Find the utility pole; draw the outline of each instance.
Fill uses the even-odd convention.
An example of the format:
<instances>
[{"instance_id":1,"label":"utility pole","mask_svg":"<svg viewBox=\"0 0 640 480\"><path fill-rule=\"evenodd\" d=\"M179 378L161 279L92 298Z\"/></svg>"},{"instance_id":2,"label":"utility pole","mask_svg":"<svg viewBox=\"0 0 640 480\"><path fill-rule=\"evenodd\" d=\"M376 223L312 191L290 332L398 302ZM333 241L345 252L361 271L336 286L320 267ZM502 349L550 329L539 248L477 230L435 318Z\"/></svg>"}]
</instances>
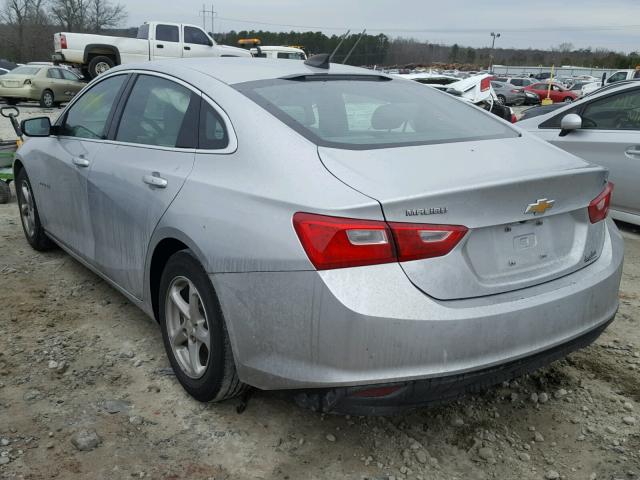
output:
<instances>
[{"instance_id":1,"label":"utility pole","mask_svg":"<svg viewBox=\"0 0 640 480\"><path fill-rule=\"evenodd\" d=\"M205 5L203 4L202 10L199 13L202 15L203 19L203 28L206 32L206 22L207 16L211 15L211 30L210 32L213 36L214 30L214 18L217 13L214 9L214 5L212 3L211 5L211 9L207 10Z\"/></svg>"},{"instance_id":2,"label":"utility pole","mask_svg":"<svg viewBox=\"0 0 640 480\"><path fill-rule=\"evenodd\" d=\"M494 55L494 51L495 43L497 38L500 38L501 34L495 32L491 32L490 35L492 37L492 44L491 48L490 57L489 72L492 73Z\"/></svg>"}]
</instances>

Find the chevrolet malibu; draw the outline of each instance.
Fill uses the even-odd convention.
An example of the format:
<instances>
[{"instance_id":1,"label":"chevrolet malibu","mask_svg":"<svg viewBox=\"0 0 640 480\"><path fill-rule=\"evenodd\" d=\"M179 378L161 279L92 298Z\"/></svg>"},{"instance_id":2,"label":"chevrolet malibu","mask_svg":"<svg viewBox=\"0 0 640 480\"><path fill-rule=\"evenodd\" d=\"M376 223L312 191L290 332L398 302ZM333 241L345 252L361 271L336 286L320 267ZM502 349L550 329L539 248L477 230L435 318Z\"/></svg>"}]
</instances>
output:
<instances>
[{"instance_id":1,"label":"chevrolet malibu","mask_svg":"<svg viewBox=\"0 0 640 480\"><path fill-rule=\"evenodd\" d=\"M612 188L605 170L562 151L451 95L372 71L327 63L315 56L305 62L240 59L181 59L116 68L97 78L69 104L53 126L46 117L23 121L23 132L30 137L19 151L14 165L21 218L26 238L37 251L58 245L159 322L170 363L184 389L199 401L220 401L240 394L248 387L294 390L299 403L321 411L378 413L445 400L531 371L594 341L616 314L623 256L622 237L607 216Z\"/></svg>"}]
</instances>

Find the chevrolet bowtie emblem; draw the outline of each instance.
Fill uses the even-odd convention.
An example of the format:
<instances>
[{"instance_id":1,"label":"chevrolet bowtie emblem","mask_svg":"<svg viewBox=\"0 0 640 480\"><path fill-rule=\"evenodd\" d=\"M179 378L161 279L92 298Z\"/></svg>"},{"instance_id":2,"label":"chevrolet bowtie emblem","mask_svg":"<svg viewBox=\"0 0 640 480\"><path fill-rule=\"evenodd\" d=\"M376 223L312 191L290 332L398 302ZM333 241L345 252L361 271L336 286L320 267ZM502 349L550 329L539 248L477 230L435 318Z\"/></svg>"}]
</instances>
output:
<instances>
[{"instance_id":1,"label":"chevrolet bowtie emblem","mask_svg":"<svg viewBox=\"0 0 640 480\"><path fill-rule=\"evenodd\" d=\"M550 200L546 199L540 199L535 203L529 204L525 210L525 214L535 214L533 215L544 214L548 210L552 208L556 200Z\"/></svg>"}]
</instances>

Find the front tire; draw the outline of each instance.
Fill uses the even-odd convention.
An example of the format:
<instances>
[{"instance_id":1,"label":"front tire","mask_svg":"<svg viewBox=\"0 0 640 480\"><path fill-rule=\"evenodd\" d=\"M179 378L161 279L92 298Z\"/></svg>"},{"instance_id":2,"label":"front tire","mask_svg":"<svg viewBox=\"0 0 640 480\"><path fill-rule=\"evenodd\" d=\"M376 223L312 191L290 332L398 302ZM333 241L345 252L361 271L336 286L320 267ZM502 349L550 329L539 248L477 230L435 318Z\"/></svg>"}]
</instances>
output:
<instances>
[{"instance_id":1,"label":"front tire","mask_svg":"<svg viewBox=\"0 0 640 480\"><path fill-rule=\"evenodd\" d=\"M502 105L506 105L506 97L502 95L497 95L497 99L498 103Z\"/></svg>"},{"instance_id":2,"label":"front tire","mask_svg":"<svg viewBox=\"0 0 640 480\"><path fill-rule=\"evenodd\" d=\"M104 73L110 69L114 67L115 63L111 58L104 56L96 56L91 59L88 66L89 74L92 79Z\"/></svg>"},{"instance_id":3,"label":"front tire","mask_svg":"<svg viewBox=\"0 0 640 480\"><path fill-rule=\"evenodd\" d=\"M192 396L202 402L212 401L217 402L232 398L243 392L246 387L238 378L226 326L218 300L210 280L202 266L189 250L184 250L174 254L168 261L162 274L158 300L160 321L165 349L176 376L184 389Z\"/></svg>"},{"instance_id":4,"label":"front tire","mask_svg":"<svg viewBox=\"0 0 640 480\"><path fill-rule=\"evenodd\" d=\"M47 89L46 89L42 92L40 100L40 106L43 108L54 108L56 105L54 94L51 90Z\"/></svg>"},{"instance_id":5,"label":"front tire","mask_svg":"<svg viewBox=\"0 0 640 480\"><path fill-rule=\"evenodd\" d=\"M23 231L28 242L36 251L48 251L56 246L46 234L44 229L41 224L37 207L29 179L23 168L19 172L15 181L15 186Z\"/></svg>"},{"instance_id":6,"label":"front tire","mask_svg":"<svg viewBox=\"0 0 640 480\"><path fill-rule=\"evenodd\" d=\"M573 98L569 97L567 97L562 101L565 103L571 103L573 102Z\"/></svg>"}]
</instances>

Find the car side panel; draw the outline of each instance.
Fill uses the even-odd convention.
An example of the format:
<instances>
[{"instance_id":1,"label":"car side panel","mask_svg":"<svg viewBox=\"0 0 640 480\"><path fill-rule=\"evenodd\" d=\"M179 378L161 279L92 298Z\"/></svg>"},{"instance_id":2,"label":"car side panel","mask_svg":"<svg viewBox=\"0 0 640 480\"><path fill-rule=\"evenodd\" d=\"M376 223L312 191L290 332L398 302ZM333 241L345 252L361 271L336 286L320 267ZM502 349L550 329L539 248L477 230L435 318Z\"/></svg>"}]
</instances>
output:
<instances>
[{"instance_id":1,"label":"car side panel","mask_svg":"<svg viewBox=\"0 0 640 480\"><path fill-rule=\"evenodd\" d=\"M613 131L581 129L563 137L559 137L559 130L540 130L541 136L551 143L592 163L600 165L609 169L610 173L609 179L615 184L615 188L612 200L612 208L636 215L640 215L640 197L639 193L640 167L640 131L627 130ZM638 150L637 154L629 153Z\"/></svg>"}]
</instances>

